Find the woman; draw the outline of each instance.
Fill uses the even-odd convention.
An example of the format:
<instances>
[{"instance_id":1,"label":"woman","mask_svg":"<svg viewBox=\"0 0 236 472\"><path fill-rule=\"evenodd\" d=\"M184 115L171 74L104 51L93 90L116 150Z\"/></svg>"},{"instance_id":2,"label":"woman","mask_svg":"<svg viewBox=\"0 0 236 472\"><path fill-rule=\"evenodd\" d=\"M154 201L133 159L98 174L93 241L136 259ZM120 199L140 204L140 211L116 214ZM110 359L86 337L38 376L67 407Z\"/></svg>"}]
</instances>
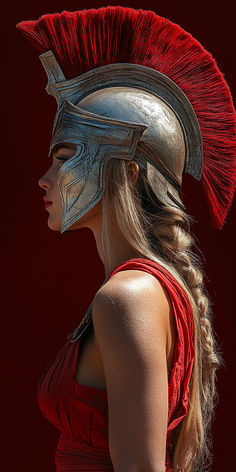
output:
<instances>
[{"instance_id":1,"label":"woman","mask_svg":"<svg viewBox=\"0 0 236 472\"><path fill-rule=\"evenodd\" d=\"M17 26L41 54L40 58L48 76L47 91L55 97L58 105L49 153L53 163L38 183L44 191L49 229L62 232L87 227L93 231L99 255L104 265L106 278L79 326L74 330L44 373L39 386L39 404L42 412L61 432L56 452L57 471L113 470L117 472L143 471L148 472L178 471L191 472L205 466L210 459L209 433L215 398L215 372L222 359L213 335L208 299L204 289L200 264L191 250L193 238L190 232L190 221L180 196L183 175L188 173L202 182L214 227L221 228L226 217L235 190L235 114L229 89L213 59L194 38L179 27L151 12L119 7L108 7L100 9L45 15L38 20L22 22Z\"/></svg>"}]
</instances>

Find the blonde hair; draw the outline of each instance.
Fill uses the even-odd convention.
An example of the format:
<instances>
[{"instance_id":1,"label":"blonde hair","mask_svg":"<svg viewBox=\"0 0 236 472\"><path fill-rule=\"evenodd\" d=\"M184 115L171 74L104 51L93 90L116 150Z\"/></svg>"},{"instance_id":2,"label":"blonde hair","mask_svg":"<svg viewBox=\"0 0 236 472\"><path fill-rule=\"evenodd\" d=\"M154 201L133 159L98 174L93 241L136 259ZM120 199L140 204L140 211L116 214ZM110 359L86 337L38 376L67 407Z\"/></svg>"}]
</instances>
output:
<instances>
[{"instance_id":1,"label":"blonde hair","mask_svg":"<svg viewBox=\"0 0 236 472\"><path fill-rule=\"evenodd\" d=\"M212 328L212 314L209 299L203 285L203 276L202 265L199 258L190 250L194 243L193 237L190 233L190 224L193 220L182 209L171 206L154 193L145 173L140 166L139 178L135 185L131 182L125 160L115 158L108 162L105 171L105 190L103 196L103 250L107 261L110 261L109 216L111 211L115 215L121 231L129 244L140 256L157 262L165 267L177 280L186 292L193 312L195 359L189 386L189 408L187 414L172 434L173 472L190 472L207 470L212 462L212 442L210 430L218 397L216 389L216 369L224 362Z\"/></svg>"}]
</instances>

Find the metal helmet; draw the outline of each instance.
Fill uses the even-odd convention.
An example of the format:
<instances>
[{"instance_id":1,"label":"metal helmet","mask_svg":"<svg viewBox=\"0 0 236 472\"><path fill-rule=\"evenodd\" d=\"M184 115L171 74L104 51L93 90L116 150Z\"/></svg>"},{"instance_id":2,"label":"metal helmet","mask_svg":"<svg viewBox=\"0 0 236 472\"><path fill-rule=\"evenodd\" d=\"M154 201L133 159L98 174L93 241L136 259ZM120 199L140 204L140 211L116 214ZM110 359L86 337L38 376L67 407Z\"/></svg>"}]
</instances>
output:
<instances>
[{"instance_id":1,"label":"metal helmet","mask_svg":"<svg viewBox=\"0 0 236 472\"><path fill-rule=\"evenodd\" d=\"M54 146L60 143L69 142L76 144L76 154L61 166L58 175L58 183L63 204L61 232L66 230L86 213L101 199L105 186L104 170L109 159L114 158L136 160L146 175L154 192L171 205L183 207L178 191L181 189L183 173L189 173L200 181L202 166L202 141L200 129L196 115L188 99L178 86L161 73L141 65L127 64L113 64L97 68L71 80L66 80L52 52L50 51L40 56L40 58L48 76L47 92L56 98L58 106L49 153L51 156ZM144 143L147 152L138 152L136 148L140 142Z\"/></svg>"}]
</instances>

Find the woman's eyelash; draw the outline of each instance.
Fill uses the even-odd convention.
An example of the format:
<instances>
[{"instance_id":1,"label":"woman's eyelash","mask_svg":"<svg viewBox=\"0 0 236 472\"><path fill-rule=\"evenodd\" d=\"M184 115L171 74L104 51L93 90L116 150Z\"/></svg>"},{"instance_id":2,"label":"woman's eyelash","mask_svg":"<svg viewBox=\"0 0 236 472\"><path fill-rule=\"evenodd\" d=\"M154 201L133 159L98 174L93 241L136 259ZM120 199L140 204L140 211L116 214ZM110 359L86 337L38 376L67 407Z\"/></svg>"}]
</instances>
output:
<instances>
[{"instance_id":1,"label":"woman's eyelash","mask_svg":"<svg viewBox=\"0 0 236 472\"><path fill-rule=\"evenodd\" d=\"M69 160L68 159L68 158L61 156L59 156L55 158L58 160L65 161Z\"/></svg>"}]
</instances>

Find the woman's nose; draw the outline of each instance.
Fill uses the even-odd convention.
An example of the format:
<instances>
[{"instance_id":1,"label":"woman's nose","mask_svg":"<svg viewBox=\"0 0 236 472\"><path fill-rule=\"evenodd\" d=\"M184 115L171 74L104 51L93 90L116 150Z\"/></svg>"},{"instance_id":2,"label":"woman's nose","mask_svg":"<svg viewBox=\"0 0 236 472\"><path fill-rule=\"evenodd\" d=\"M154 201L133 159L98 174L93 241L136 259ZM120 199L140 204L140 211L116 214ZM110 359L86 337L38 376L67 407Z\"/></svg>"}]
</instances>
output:
<instances>
[{"instance_id":1,"label":"woman's nose","mask_svg":"<svg viewBox=\"0 0 236 472\"><path fill-rule=\"evenodd\" d=\"M52 183L49 177L46 172L46 174L45 174L41 177L40 177L38 181L38 185L43 189L46 190L48 190L52 187Z\"/></svg>"}]
</instances>

